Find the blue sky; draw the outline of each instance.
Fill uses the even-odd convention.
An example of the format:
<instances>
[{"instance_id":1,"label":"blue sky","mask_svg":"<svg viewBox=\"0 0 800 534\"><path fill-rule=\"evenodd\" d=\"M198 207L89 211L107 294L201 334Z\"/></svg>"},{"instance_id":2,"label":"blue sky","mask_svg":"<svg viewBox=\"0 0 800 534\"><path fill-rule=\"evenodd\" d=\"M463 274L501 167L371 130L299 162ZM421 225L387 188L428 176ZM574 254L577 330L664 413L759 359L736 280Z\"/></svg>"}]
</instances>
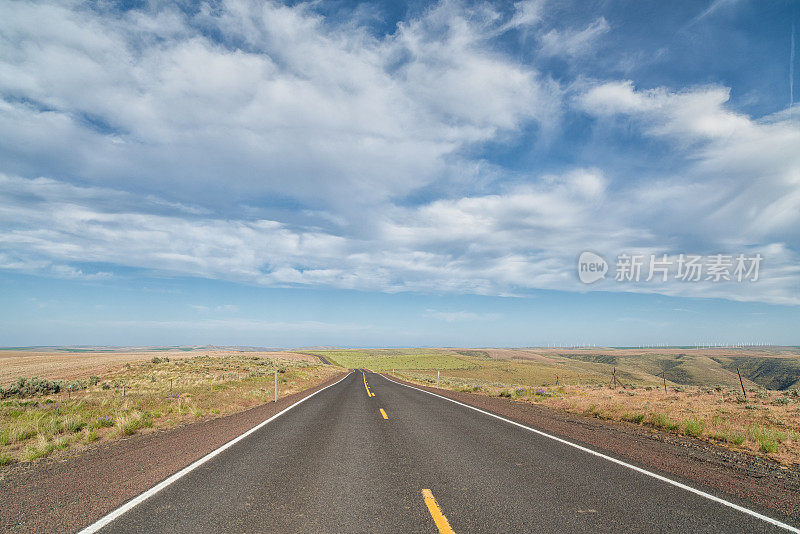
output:
<instances>
[{"instance_id":1,"label":"blue sky","mask_svg":"<svg viewBox=\"0 0 800 534\"><path fill-rule=\"evenodd\" d=\"M0 1L0 345L111 344L230 344L272 346L519 346L571 343L634 345L645 343L756 342L795 344L800 304L800 117L796 99L798 2L726 0L679 2L316 2L38 2ZM615 261L621 254L666 257L675 265L680 255L762 257L757 281L677 280L615 281ZM577 257L584 251L596 252L610 264L606 279L584 285L577 277Z\"/></svg>"}]
</instances>

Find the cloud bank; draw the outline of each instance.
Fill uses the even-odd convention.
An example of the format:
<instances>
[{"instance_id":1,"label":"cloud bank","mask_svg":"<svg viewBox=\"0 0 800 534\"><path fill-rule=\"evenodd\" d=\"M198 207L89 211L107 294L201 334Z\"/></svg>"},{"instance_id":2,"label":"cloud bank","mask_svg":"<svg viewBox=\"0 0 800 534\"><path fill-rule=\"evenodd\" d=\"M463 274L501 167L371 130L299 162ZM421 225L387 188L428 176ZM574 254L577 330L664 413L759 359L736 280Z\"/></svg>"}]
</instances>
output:
<instances>
[{"instance_id":1,"label":"cloud bank","mask_svg":"<svg viewBox=\"0 0 800 534\"><path fill-rule=\"evenodd\" d=\"M542 289L584 291L575 274L576 257L585 249L605 253L762 253L766 259L762 279L755 284L621 286L606 282L597 287L607 291L640 291L792 304L800 304L800 123L787 111L754 118L730 106L730 88L718 85L640 88L633 80L579 76L570 82L549 73L537 61L586 56L616 29L605 17L567 27L550 25L545 2L521 2L505 12L491 5L443 1L405 18L389 33L376 32L366 21L322 15L314 6L227 0L188 11L155 3L128 12L77 2L4 2L0 34L0 268L66 278L113 278L118 267L271 286L318 286L380 291L450 292L507 295ZM578 116L595 143L623 134L661 150L666 164L641 178L631 178L600 158L560 165L507 166L486 152L494 146L572 146L566 127ZM520 43L530 61L509 51L508 42Z\"/></svg>"}]
</instances>

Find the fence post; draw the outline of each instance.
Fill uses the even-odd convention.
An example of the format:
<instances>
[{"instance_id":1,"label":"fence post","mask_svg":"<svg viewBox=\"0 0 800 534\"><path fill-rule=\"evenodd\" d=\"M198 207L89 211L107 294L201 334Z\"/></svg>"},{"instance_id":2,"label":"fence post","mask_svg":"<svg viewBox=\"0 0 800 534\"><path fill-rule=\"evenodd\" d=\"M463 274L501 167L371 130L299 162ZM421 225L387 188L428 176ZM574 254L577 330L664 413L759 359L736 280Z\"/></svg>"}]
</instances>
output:
<instances>
[{"instance_id":1,"label":"fence post","mask_svg":"<svg viewBox=\"0 0 800 534\"><path fill-rule=\"evenodd\" d=\"M276 369L274 372L274 402L277 402L278 398L278 385L277 376L278 372Z\"/></svg>"},{"instance_id":2,"label":"fence post","mask_svg":"<svg viewBox=\"0 0 800 534\"><path fill-rule=\"evenodd\" d=\"M739 368L737 366L737 372L740 382L741 387L743 392L744 398L745 396L745 400L747 403L747 394L744 387L742 378L740 372Z\"/></svg>"},{"instance_id":3,"label":"fence post","mask_svg":"<svg viewBox=\"0 0 800 534\"><path fill-rule=\"evenodd\" d=\"M439 389L440 381L440 371L437 370L437 386L436 384L437 389Z\"/></svg>"},{"instance_id":4,"label":"fence post","mask_svg":"<svg viewBox=\"0 0 800 534\"><path fill-rule=\"evenodd\" d=\"M667 394L667 389L665 377L665 370L662 370L662 375L663 383L665 394Z\"/></svg>"}]
</instances>

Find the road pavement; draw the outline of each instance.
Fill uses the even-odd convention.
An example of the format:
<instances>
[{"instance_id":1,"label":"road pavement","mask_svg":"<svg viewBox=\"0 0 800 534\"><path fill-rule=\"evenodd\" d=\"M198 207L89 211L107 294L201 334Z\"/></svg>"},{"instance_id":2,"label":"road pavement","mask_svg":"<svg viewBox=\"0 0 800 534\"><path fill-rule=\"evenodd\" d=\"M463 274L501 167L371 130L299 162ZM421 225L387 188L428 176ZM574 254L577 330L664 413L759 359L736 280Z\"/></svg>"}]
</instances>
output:
<instances>
[{"instance_id":1,"label":"road pavement","mask_svg":"<svg viewBox=\"0 0 800 534\"><path fill-rule=\"evenodd\" d=\"M781 532L786 530L731 507L528 430L375 374L356 370L340 382L316 394L116 518L101 532L303 532L307 533L366 532Z\"/></svg>"}]
</instances>

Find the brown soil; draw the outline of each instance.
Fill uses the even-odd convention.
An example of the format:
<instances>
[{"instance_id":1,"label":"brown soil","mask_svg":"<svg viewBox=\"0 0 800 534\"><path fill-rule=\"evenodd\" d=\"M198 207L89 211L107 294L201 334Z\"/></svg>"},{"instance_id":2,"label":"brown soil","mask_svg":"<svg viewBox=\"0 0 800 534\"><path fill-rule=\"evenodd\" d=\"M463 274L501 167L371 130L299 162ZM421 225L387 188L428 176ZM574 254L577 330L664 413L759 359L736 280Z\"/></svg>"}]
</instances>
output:
<instances>
[{"instance_id":1,"label":"brown soil","mask_svg":"<svg viewBox=\"0 0 800 534\"><path fill-rule=\"evenodd\" d=\"M0 509L0 532L73 532L95 521L130 499L292 404L342 377L342 373L316 386L280 399L277 403L264 404L246 411L169 430L135 436L91 449L80 455L60 461L51 460L28 464L17 464L0 470L0 494L2 498Z\"/></svg>"},{"instance_id":2,"label":"brown soil","mask_svg":"<svg viewBox=\"0 0 800 534\"><path fill-rule=\"evenodd\" d=\"M499 398L434 388L393 379L505 417L640 466L697 486L703 486L712 493L730 495L785 514L800 520L800 471L744 453L729 450L703 441L685 437L665 434L632 424L606 421L563 412L548 407Z\"/></svg>"}]
</instances>

